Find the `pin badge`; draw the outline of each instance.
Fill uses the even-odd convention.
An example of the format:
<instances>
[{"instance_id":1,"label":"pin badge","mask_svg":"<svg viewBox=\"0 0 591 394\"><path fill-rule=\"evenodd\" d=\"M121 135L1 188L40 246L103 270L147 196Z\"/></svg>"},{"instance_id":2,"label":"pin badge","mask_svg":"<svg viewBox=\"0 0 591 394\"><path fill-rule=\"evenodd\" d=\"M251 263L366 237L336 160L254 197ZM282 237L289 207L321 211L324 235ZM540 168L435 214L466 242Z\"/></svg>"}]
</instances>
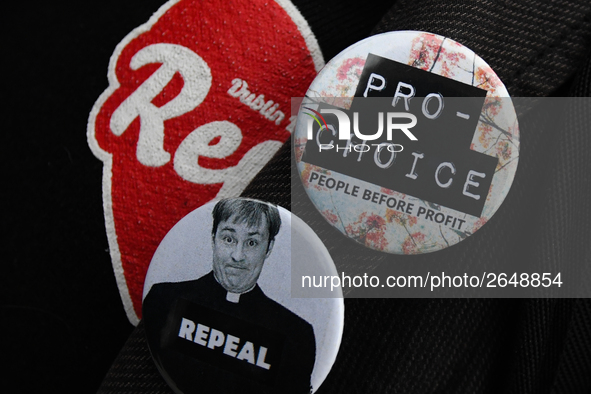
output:
<instances>
[{"instance_id":1,"label":"pin badge","mask_svg":"<svg viewBox=\"0 0 591 394\"><path fill-rule=\"evenodd\" d=\"M292 298L290 294L292 265L300 263L292 252L292 240L315 255L325 257L314 262L317 274L336 274L336 269L326 249L309 227L285 209L257 200L234 198L207 204L192 212L176 224L165 237L154 255L146 277L142 310L149 348L157 366L166 381L176 393L308 393L316 391L328 373L336 357L343 329L344 307L343 298Z\"/></svg>"},{"instance_id":2,"label":"pin badge","mask_svg":"<svg viewBox=\"0 0 591 394\"><path fill-rule=\"evenodd\" d=\"M519 129L516 113L507 89L488 64L468 48L448 38L426 32L400 31L372 36L346 49L329 62L312 83L299 110L294 140L297 166L306 192L324 218L346 236L369 248L395 254L419 254L437 251L453 245L472 235L495 214L509 191L517 168L519 152Z\"/></svg>"}]
</instances>

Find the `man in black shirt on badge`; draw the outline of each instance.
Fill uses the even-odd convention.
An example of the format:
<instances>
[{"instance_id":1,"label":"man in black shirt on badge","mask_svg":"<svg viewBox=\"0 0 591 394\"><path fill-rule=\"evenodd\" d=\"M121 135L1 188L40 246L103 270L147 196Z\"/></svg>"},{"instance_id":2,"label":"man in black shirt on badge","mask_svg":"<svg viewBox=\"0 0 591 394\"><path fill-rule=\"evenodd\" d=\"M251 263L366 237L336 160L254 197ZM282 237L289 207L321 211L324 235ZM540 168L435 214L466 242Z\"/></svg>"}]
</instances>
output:
<instances>
[{"instance_id":1,"label":"man in black shirt on badge","mask_svg":"<svg viewBox=\"0 0 591 394\"><path fill-rule=\"evenodd\" d=\"M144 300L143 316L151 352L158 367L170 386L182 393L235 393L309 393L311 376L315 359L315 341L312 326L300 317L266 296L257 284L266 259L270 256L281 225L278 209L270 204L248 199L226 199L217 203L213 210L212 244L213 250L213 271L197 280L175 283L161 283L153 286Z\"/></svg>"}]
</instances>

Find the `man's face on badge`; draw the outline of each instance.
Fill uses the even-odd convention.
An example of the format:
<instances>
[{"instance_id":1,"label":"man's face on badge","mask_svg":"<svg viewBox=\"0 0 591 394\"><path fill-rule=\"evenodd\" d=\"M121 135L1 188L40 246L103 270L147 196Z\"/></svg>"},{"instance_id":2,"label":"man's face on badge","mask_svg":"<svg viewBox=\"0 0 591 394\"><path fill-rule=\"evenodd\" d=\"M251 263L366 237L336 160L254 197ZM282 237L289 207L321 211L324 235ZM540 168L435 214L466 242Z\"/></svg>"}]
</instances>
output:
<instances>
[{"instance_id":1,"label":"man's face on badge","mask_svg":"<svg viewBox=\"0 0 591 394\"><path fill-rule=\"evenodd\" d=\"M256 226L249 226L246 221L235 222L236 218L232 216L226 221L220 222L213 238L213 268L214 274L219 283L227 290L234 293L242 293L254 287L260 275L266 258L270 255L274 241L269 242L269 233L264 215Z\"/></svg>"}]
</instances>

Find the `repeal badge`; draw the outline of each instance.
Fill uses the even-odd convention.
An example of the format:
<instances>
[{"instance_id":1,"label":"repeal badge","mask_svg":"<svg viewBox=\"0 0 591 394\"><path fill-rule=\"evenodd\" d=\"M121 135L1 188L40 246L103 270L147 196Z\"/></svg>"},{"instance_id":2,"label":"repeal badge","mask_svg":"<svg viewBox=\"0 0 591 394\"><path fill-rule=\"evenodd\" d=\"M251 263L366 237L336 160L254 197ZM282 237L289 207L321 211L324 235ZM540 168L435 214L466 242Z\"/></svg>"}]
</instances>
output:
<instances>
[{"instance_id":1,"label":"repeal badge","mask_svg":"<svg viewBox=\"0 0 591 394\"><path fill-rule=\"evenodd\" d=\"M458 243L482 227L496 212L510 189L517 168L519 151L519 128L513 104L505 87L491 68L471 50L448 38L424 32L402 31L373 36L350 47L331 60L312 83L300 107L294 139L297 167L306 192L324 218L346 236L370 248L396 254L417 254L437 251Z\"/></svg>"},{"instance_id":2,"label":"repeal badge","mask_svg":"<svg viewBox=\"0 0 591 394\"><path fill-rule=\"evenodd\" d=\"M316 391L325 379L335 360L341 339L344 321L344 303L340 286L334 290L336 295L330 298L294 298L291 293L293 280L298 281L296 271L303 269L311 275L336 276L337 272L330 255L320 240L305 223L287 210L262 201L242 198L231 198L209 203L197 209L178 222L164 238L153 257L146 278L143 296L143 318L148 344L155 363L167 383L178 394L251 393L277 393L308 394ZM292 254L295 246L305 249L306 253Z\"/></svg>"}]
</instances>

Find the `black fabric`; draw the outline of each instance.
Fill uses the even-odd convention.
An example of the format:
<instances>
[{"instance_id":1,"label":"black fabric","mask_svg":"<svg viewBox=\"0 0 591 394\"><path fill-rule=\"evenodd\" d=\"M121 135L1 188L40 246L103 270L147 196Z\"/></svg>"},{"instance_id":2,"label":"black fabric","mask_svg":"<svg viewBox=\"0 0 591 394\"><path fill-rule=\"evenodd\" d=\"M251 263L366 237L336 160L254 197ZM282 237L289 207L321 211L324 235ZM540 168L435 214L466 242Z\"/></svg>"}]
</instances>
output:
<instances>
[{"instance_id":1,"label":"black fabric","mask_svg":"<svg viewBox=\"0 0 591 394\"><path fill-rule=\"evenodd\" d=\"M369 36L371 31L396 0L370 0L361 2L354 0L324 0L320 1L308 0L292 0L292 2L306 19L318 42L326 62L343 50L354 43Z\"/></svg>"},{"instance_id":2,"label":"black fabric","mask_svg":"<svg viewBox=\"0 0 591 394\"><path fill-rule=\"evenodd\" d=\"M513 393L582 393L591 391L589 347L591 343L591 304L588 300L550 299L503 300L471 299L397 300L393 299L346 299L345 331L340 352L332 371L317 393L369 392L376 393ZM522 148L518 173L509 196L495 217L476 235L452 248L431 255L403 257L372 253L342 239L309 205L296 178L293 191L297 204L290 207L315 229L341 268L356 265L364 259L368 270L378 273L405 257L417 263L433 259L454 261L458 267L484 262L502 267L510 266L513 260L528 261L532 267L551 269L560 261L575 271L587 266L590 260L591 214L588 204L591 141L585 127L569 128L569 122L587 126L590 115L580 106L564 110L559 120L554 113L541 117L524 115L520 122ZM435 32L455 39L472 48L494 67L514 95L545 96L555 91L580 96L591 94L589 61L582 67L589 48L589 12L587 3L561 2L543 5L526 2L426 2L398 2L375 30L414 29ZM245 191L245 195L289 206L288 177L298 176L289 172L289 148L287 144ZM536 126L548 122L567 125L551 133ZM578 70L574 83L570 78Z\"/></svg>"},{"instance_id":3,"label":"black fabric","mask_svg":"<svg viewBox=\"0 0 591 394\"><path fill-rule=\"evenodd\" d=\"M4 52L3 60L2 159L2 272L0 276L0 391L8 393L36 393L46 391L69 393L95 392L114 359L133 329L123 310L112 267L105 230L102 199L102 164L90 151L86 137L88 115L95 101L108 85L106 75L109 58L118 42L133 29L146 21L163 2L147 0L119 2L108 1L16 2L7 4L0 17Z\"/></svg>"},{"instance_id":4,"label":"black fabric","mask_svg":"<svg viewBox=\"0 0 591 394\"><path fill-rule=\"evenodd\" d=\"M99 393L169 393L147 350L142 323L133 331L122 309L107 249L100 191L102 165L87 148L85 132L89 109L107 85L106 72L109 57L120 40L157 10L164 1L11 3L3 14L7 76L4 96L12 101L6 112L3 174L7 190L3 213L6 257L1 282L2 392L95 392L108 369ZM586 300L377 300L346 299L345 335L335 366L317 393L498 393L591 393L591 304ZM448 36L473 49L494 68L514 96L574 95L587 97L591 92L590 39L589 1L431 1L398 1L373 32L406 29L424 30ZM500 211L477 235L450 249L425 257L409 257L415 263L424 258L456 261L459 267L483 260L501 265L520 258L550 268L556 261L570 261L573 268L590 267L591 216L589 209L591 146L589 133L572 134L567 126L551 134L537 135L536 121L561 121L548 114L547 120L523 119L521 160L515 183ZM353 42L367 35L388 9L384 2L315 2L294 1L309 22L327 60ZM287 144L243 194L290 206L290 148ZM363 261L369 271L380 273L388 256L355 248L351 242L344 242L319 216L305 216L334 255L350 255L338 263L346 269ZM588 128L589 115L579 108L569 108L568 115L579 131ZM307 211L303 201L291 207L296 212ZM550 174L542 177L540 169L549 169ZM132 333L112 365L112 360Z\"/></svg>"},{"instance_id":5,"label":"black fabric","mask_svg":"<svg viewBox=\"0 0 591 394\"><path fill-rule=\"evenodd\" d=\"M378 26L374 29L374 33L396 30L419 30L439 34L453 39L472 49L492 67L507 87L512 96L544 96L561 86L570 75L581 66L589 47L591 37L590 2L578 0L538 1L533 0L517 1L469 1L403 0L398 2L384 17Z\"/></svg>"}]
</instances>

